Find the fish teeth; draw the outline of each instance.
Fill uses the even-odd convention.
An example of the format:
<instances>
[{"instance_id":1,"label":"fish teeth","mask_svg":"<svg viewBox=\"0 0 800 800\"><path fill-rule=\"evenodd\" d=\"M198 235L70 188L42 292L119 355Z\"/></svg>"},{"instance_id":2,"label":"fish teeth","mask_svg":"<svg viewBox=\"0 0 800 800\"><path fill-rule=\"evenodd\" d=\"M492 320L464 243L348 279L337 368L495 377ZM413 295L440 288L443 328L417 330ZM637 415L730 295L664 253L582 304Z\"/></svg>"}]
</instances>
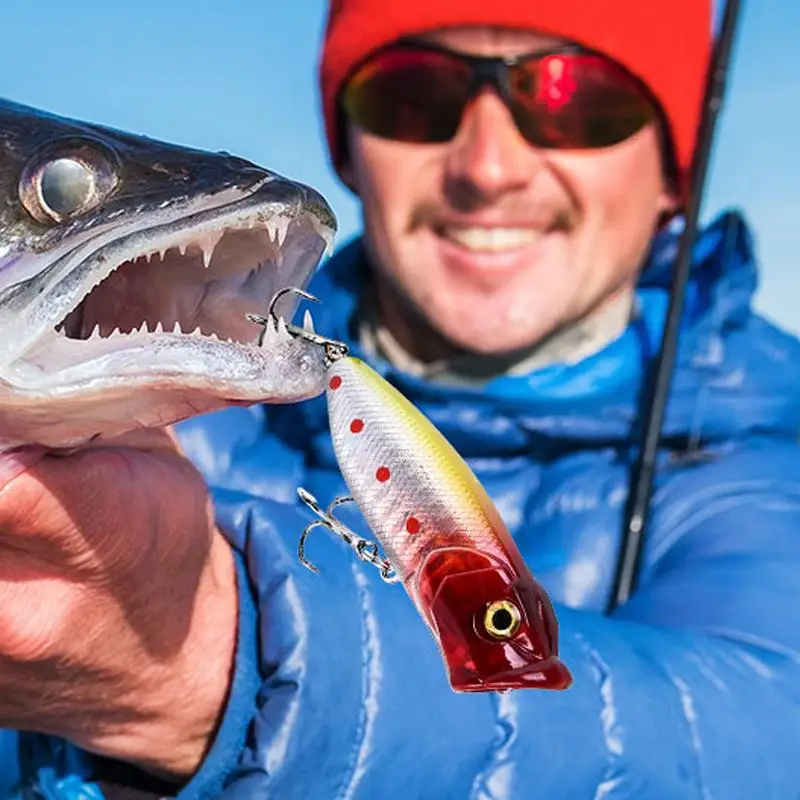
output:
<instances>
[{"instance_id":1,"label":"fish teeth","mask_svg":"<svg viewBox=\"0 0 800 800\"><path fill-rule=\"evenodd\" d=\"M303 328L308 331L314 333L315 331L313 319L311 312L307 309L304 314L303 321Z\"/></svg>"},{"instance_id":2,"label":"fish teeth","mask_svg":"<svg viewBox=\"0 0 800 800\"><path fill-rule=\"evenodd\" d=\"M154 333L158 333L159 334L164 333L164 329L162 321L159 320L156 324L155 328L154 329Z\"/></svg>"},{"instance_id":3,"label":"fish teeth","mask_svg":"<svg viewBox=\"0 0 800 800\"><path fill-rule=\"evenodd\" d=\"M101 338L100 337L100 324L96 323L90 334L89 339Z\"/></svg>"},{"instance_id":4,"label":"fish teeth","mask_svg":"<svg viewBox=\"0 0 800 800\"><path fill-rule=\"evenodd\" d=\"M267 221L266 226L268 236L273 243L277 244L279 248L282 247L286 237L289 224L289 220L282 218L274 219L274 218Z\"/></svg>"},{"instance_id":5,"label":"fish teeth","mask_svg":"<svg viewBox=\"0 0 800 800\"><path fill-rule=\"evenodd\" d=\"M191 333L190 335L193 336L197 337L202 336L202 332L200 326L198 325Z\"/></svg>"},{"instance_id":6,"label":"fish teeth","mask_svg":"<svg viewBox=\"0 0 800 800\"><path fill-rule=\"evenodd\" d=\"M181 256L184 256L186 252L188 246L186 242L181 242L178 246L178 250Z\"/></svg>"},{"instance_id":7,"label":"fish teeth","mask_svg":"<svg viewBox=\"0 0 800 800\"><path fill-rule=\"evenodd\" d=\"M172 332L174 334L181 334L183 333L180 322L179 320L176 320Z\"/></svg>"},{"instance_id":8,"label":"fish teeth","mask_svg":"<svg viewBox=\"0 0 800 800\"><path fill-rule=\"evenodd\" d=\"M194 244L200 249L204 266L206 269L210 265L214 252L224 234L224 230L215 230L194 239Z\"/></svg>"}]
</instances>

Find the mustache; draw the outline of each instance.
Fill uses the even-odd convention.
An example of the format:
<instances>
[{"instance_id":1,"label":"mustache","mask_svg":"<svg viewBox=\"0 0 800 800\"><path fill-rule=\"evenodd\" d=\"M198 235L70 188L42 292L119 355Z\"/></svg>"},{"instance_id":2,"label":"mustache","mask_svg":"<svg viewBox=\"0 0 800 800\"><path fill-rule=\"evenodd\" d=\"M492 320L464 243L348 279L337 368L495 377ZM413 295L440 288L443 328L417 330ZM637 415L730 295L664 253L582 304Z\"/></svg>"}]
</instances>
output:
<instances>
[{"instance_id":1,"label":"mustache","mask_svg":"<svg viewBox=\"0 0 800 800\"><path fill-rule=\"evenodd\" d=\"M410 214L406 233L413 233L422 228L441 227L442 218L452 217L454 211L458 214L470 213L463 209L452 209L446 203L429 200L425 200L416 205ZM531 218L548 220L547 230L568 231L575 227L579 218L577 209L567 209L563 208L545 211L538 210L532 213L530 208L522 210L518 205L515 209L509 208L507 214L510 218L519 219ZM479 210L476 208L471 211Z\"/></svg>"}]
</instances>

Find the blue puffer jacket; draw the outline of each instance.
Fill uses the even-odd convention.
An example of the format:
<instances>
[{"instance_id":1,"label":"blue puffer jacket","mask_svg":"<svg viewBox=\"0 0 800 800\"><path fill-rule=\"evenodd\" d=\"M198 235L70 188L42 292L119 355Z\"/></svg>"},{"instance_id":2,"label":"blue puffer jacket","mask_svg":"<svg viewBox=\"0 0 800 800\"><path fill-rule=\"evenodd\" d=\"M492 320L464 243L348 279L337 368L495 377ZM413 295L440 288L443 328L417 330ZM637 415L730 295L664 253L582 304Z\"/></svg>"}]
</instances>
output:
<instances>
[{"instance_id":1,"label":"blue puffer jacket","mask_svg":"<svg viewBox=\"0 0 800 800\"><path fill-rule=\"evenodd\" d=\"M643 364L657 349L677 240L666 234L657 242L639 290L642 315L620 340L577 366L547 368L529 376L497 379L480 391L428 386L381 363L374 365L426 412L467 459L496 501L531 568L549 592L559 618L561 655L574 674L574 685L562 694L531 691L500 695L457 695L450 690L435 644L402 589L383 584L375 571L322 533L310 538L309 555L323 572L316 576L298 564L295 547L308 516L296 508L296 487L305 486L325 503L345 490L330 446L323 399L288 407L227 411L180 426L184 446L213 485L221 523L240 554L241 630L233 696L215 745L198 775L179 795L183 799L222 796L237 800L510 799L785 800L800 797L800 548L800 344L750 311L756 276L749 233L734 213L712 224L698 242L639 591L610 618L603 616L619 543ZM49 739L23 737L22 783L48 798L98 797L89 759ZM364 267L358 242L344 249L315 279L311 290L324 301L316 313L318 329L336 338L350 339L349 326Z\"/></svg>"}]
</instances>

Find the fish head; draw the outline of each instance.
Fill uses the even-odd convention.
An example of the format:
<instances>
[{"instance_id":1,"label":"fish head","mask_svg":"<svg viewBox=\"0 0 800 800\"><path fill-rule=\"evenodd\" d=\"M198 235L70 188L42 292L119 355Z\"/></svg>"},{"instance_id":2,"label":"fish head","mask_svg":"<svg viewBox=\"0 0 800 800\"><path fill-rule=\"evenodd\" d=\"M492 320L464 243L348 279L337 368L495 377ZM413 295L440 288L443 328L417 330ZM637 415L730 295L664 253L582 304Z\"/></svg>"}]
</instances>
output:
<instances>
[{"instance_id":1,"label":"fish head","mask_svg":"<svg viewBox=\"0 0 800 800\"><path fill-rule=\"evenodd\" d=\"M0 443L66 447L140 426L164 425L234 404L297 402L323 393L326 364L324 347L288 332L285 323L296 310L297 295L286 292L275 305L275 315L262 328L246 316L265 314L272 298L284 287L304 287L325 253L330 251L336 230L335 214L316 190L228 153L205 152L59 116L0 99Z\"/></svg>"},{"instance_id":2,"label":"fish head","mask_svg":"<svg viewBox=\"0 0 800 800\"><path fill-rule=\"evenodd\" d=\"M571 684L571 674L558 656L557 621L546 594L529 572L519 573L495 557L467 547L446 547L432 550L421 564L417 578L418 594L422 606L428 609L429 621L448 669L451 686L456 692L503 691L522 688L565 689Z\"/></svg>"}]
</instances>

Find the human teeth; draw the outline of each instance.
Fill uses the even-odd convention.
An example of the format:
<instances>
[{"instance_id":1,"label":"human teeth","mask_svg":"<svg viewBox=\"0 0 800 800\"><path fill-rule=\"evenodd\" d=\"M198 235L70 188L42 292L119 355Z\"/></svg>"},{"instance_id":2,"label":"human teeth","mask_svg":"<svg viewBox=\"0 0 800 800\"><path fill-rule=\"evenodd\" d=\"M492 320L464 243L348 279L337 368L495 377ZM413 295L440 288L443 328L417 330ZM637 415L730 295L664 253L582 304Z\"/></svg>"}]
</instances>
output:
<instances>
[{"instance_id":1,"label":"human teeth","mask_svg":"<svg viewBox=\"0 0 800 800\"><path fill-rule=\"evenodd\" d=\"M495 252L517 249L534 243L542 237L543 231L523 228L449 227L444 230L446 237L471 250Z\"/></svg>"},{"instance_id":2,"label":"human teeth","mask_svg":"<svg viewBox=\"0 0 800 800\"><path fill-rule=\"evenodd\" d=\"M313 318L310 311L306 309L303 319L303 328L311 333L315 333Z\"/></svg>"}]
</instances>

